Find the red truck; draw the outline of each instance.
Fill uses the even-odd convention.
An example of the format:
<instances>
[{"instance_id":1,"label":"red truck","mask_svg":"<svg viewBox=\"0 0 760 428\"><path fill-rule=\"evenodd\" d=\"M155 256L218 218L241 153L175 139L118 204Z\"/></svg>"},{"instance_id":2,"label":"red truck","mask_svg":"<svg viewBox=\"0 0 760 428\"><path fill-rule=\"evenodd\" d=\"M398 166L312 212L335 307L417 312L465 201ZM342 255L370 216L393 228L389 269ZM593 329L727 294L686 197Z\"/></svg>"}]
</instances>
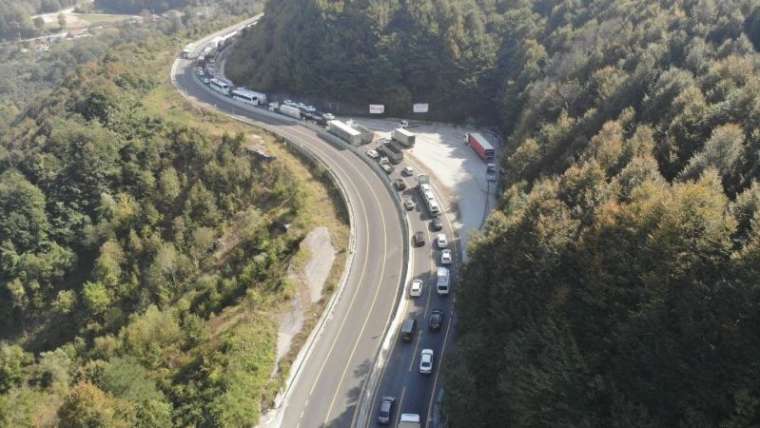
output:
<instances>
[{"instance_id":1,"label":"red truck","mask_svg":"<svg viewBox=\"0 0 760 428\"><path fill-rule=\"evenodd\" d=\"M488 162L492 162L495 158L495 150L488 140L485 139L481 134L477 133L467 133L466 136L466 144L469 144L473 149L484 161Z\"/></svg>"}]
</instances>

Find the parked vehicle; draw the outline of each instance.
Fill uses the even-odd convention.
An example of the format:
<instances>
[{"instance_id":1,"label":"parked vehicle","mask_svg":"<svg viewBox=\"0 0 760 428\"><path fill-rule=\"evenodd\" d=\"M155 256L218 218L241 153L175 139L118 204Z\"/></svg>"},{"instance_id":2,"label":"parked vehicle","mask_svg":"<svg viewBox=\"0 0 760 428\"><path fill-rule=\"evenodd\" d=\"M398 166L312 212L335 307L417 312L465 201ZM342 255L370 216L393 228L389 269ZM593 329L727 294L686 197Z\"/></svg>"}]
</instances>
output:
<instances>
[{"instance_id":1,"label":"parked vehicle","mask_svg":"<svg viewBox=\"0 0 760 428\"><path fill-rule=\"evenodd\" d=\"M380 166L383 171L387 174L390 175L393 171L394 169L392 165L388 163L381 163Z\"/></svg>"},{"instance_id":2,"label":"parked vehicle","mask_svg":"<svg viewBox=\"0 0 760 428\"><path fill-rule=\"evenodd\" d=\"M445 233L438 233L436 236L436 244L439 249L444 249L448 247L448 241Z\"/></svg>"},{"instance_id":3,"label":"parked vehicle","mask_svg":"<svg viewBox=\"0 0 760 428\"><path fill-rule=\"evenodd\" d=\"M404 180L400 178L394 180L394 187L397 189L395 190L401 191L405 190L407 186Z\"/></svg>"},{"instance_id":4,"label":"parked vehicle","mask_svg":"<svg viewBox=\"0 0 760 428\"><path fill-rule=\"evenodd\" d=\"M298 119L301 119L301 110L297 107L291 105L285 104L283 104L279 106L278 110L281 114Z\"/></svg>"},{"instance_id":5,"label":"parked vehicle","mask_svg":"<svg viewBox=\"0 0 760 428\"><path fill-rule=\"evenodd\" d=\"M403 203L406 210L410 211L415 209L416 205L414 201L410 198L406 198Z\"/></svg>"},{"instance_id":6,"label":"parked vehicle","mask_svg":"<svg viewBox=\"0 0 760 428\"><path fill-rule=\"evenodd\" d=\"M413 318L409 318L405 320L401 327L401 332L400 330L402 340L406 342L411 342L414 336L416 328L416 320Z\"/></svg>"},{"instance_id":7,"label":"parked vehicle","mask_svg":"<svg viewBox=\"0 0 760 428\"><path fill-rule=\"evenodd\" d=\"M446 267L438 267L436 273L437 280L436 283L436 290L439 295L445 295L449 294L450 282L450 270Z\"/></svg>"},{"instance_id":8,"label":"parked vehicle","mask_svg":"<svg viewBox=\"0 0 760 428\"><path fill-rule=\"evenodd\" d=\"M484 161L488 162L492 162L495 158L495 150L489 141L484 138L481 134L477 133L467 133L466 136L466 143L470 145L473 149Z\"/></svg>"},{"instance_id":9,"label":"parked vehicle","mask_svg":"<svg viewBox=\"0 0 760 428\"><path fill-rule=\"evenodd\" d=\"M425 244L425 240L424 233L420 231L419 231L414 234L413 239L414 246L419 247L424 246Z\"/></svg>"},{"instance_id":10,"label":"parked vehicle","mask_svg":"<svg viewBox=\"0 0 760 428\"><path fill-rule=\"evenodd\" d=\"M376 150L383 156L387 157L391 163L396 164L400 164L403 160L403 153L398 153L388 149L388 145L379 145Z\"/></svg>"},{"instance_id":11,"label":"parked vehicle","mask_svg":"<svg viewBox=\"0 0 760 428\"><path fill-rule=\"evenodd\" d=\"M392 133L392 139L398 142L404 146L408 148L414 146L416 141L416 134L413 133L403 128L396 128Z\"/></svg>"},{"instance_id":12,"label":"parked vehicle","mask_svg":"<svg viewBox=\"0 0 760 428\"><path fill-rule=\"evenodd\" d=\"M361 144L361 133L346 123L338 120L331 120L327 122L327 126L328 132L336 136L353 145L357 145Z\"/></svg>"},{"instance_id":13,"label":"parked vehicle","mask_svg":"<svg viewBox=\"0 0 760 428\"><path fill-rule=\"evenodd\" d=\"M404 176L410 177L414 175L414 171L412 167L407 166L402 170L401 174Z\"/></svg>"},{"instance_id":14,"label":"parked vehicle","mask_svg":"<svg viewBox=\"0 0 760 428\"><path fill-rule=\"evenodd\" d=\"M415 279L411 282L409 290L409 296L412 297L418 297L422 295L423 281L420 279Z\"/></svg>"},{"instance_id":15,"label":"parked vehicle","mask_svg":"<svg viewBox=\"0 0 760 428\"><path fill-rule=\"evenodd\" d=\"M450 265L452 262L453 258L452 253L450 249L443 249L441 253L440 260L440 264L445 265Z\"/></svg>"},{"instance_id":16,"label":"parked vehicle","mask_svg":"<svg viewBox=\"0 0 760 428\"><path fill-rule=\"evenodd\" d=\"M379 157L379 153L373 149L370 149L366 151L366 155L371 159L376 159Z\"/></svg>"},{"instance_id":17,"label":"parked vehicle","mask_svg":"<svg viewBox=\"0 0 760 428\"><path fill-rule=\"evenodd\" d=\"M409 413L404 413L400 415L399 424L398 422L397 428L421 428L421 419L419 414Z\"/></svg>"},{"instance_id":18,"label":"parked vehicle","mask_svg":"<svg viewBox=\"0 0 760 428\"><path fill-rule=\"evenodd\" d=\"M439 231L443 229L443 224L441 219L437 217L431 221L431 230L434 231Z\"/></svg>"},{"instance_id":19,"label":"parked vehicle","mask_svg":"<svg viewBox=\"0 0 760 428\"><path fill-rule=\"evenodd\" d=\"M389 396L383 396L379 409L378 418L378 423L385 425L389 424L392 416L392 411L395 400L395 397Z\"/></svg>"},{"instance_id":20,"label":"parked vehicle","mask_svg":"<svg viewBox=\"0 0 760 428\"><path fill-rule=\"evenodd\" d=\"M431 374L433 369L434 359L434 351L431 349L423 349L421 352L420 357L419 372L422 374Z\"/></svg>"},{"instance_id":21,"label":"parked vehicle","mask_svg":"<svg viewBox=\"0 0 760 428\"><path fill-rule=\"evenodd\" d=\"M431 314L428 320L428 324L429 330L433 331L437 331L441 329L443 322L444 316L443 311L437 309L431 310Z\"/></svg>"}]
</instances>

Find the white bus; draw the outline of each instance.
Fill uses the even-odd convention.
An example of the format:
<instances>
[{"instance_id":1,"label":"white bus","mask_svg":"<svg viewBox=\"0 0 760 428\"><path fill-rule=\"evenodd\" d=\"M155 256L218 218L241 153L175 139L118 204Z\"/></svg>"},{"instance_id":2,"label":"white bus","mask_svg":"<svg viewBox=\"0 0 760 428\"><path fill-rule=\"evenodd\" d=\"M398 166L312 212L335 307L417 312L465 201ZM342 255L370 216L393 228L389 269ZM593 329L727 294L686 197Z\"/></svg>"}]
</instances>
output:
<instances>
[{"instance_id":1,"label":"white bus","mask_svg":"<svg viewBox=\"0 0 760 428\"><path fill-rule=\"evenodd\" d=\"M229 95L231 86L230 84L220 79L216 78L212 78L209 83L211 88L225 95Z\"/></svg>"},{"instance_id":2,"label":"white bus","mask_svg":"<svg viewBox=\"0 0 760 428\"><path fill-rule=\"evenodd\" d=\"M232 98L250 104L257 106L260 105L265 104L267 100L265 94L253 91L243 88L235 88L231 93Z\"/></svg>"}]
</instances>

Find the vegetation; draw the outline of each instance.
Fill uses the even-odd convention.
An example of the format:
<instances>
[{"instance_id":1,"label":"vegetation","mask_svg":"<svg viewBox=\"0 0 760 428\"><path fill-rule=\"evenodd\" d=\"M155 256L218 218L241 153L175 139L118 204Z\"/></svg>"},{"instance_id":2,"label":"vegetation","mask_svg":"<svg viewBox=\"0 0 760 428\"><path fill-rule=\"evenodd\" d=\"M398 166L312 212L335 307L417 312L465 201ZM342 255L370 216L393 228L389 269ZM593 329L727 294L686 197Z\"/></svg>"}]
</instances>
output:
<instances>
[{"instance_id":1,"label":"vegetation","mask_svg":"<svg viewBox=\"0 0 760 428\"><path fill-rule=\"evenodd\" d=\"M760 423L760 372L753 358L760 350L759 233L758 149L760 145L760 9L756 1L530 0L487 1L483 0L323 2L298 0L270 3L264 21L246 37L228 68L252 87L282 89L357 102L379 101L407 113L409 100L430 100L441 116L452 118L476 117L500 126L506 139L504 195L481 236L473 244L458 289L459 337L455 353L445 361L446 412L452 427L530 426L725 426L754 426Z\"/></svg>"},{"instance_id":2,"label":"vegetation","mask_svg":"<svg viewBox=\"0 0 760 428\"><path fill-rule=\"evenodd\" d=\"M68 7L75 6L80 0L0 0L0 40L32 37L39 34L41 26L32 21L31 15L42 13L51 13Z\"/></svg>"},{"instance_id":3,"label":"vegetation","mask_svg":"<svg viewBox=\"0 0 760 428\"><path fill-rule=\"evenodd\" d=\"M312 190L322 185L290 173L294 159L278 151L278 161L264 161L249 153L250 135L221 133L221 129L242 130L207 115L202 122L187 112L167 81L168 68L178 49L176 41L148 28L133 39L112 44L100 59L80 67L57 88L23 108L0 136L0 426L253 426L279 384L271 375L275 367L276 326L271 313L291 292L286 270L317 209Z\"/></svg>"}]
</instances>

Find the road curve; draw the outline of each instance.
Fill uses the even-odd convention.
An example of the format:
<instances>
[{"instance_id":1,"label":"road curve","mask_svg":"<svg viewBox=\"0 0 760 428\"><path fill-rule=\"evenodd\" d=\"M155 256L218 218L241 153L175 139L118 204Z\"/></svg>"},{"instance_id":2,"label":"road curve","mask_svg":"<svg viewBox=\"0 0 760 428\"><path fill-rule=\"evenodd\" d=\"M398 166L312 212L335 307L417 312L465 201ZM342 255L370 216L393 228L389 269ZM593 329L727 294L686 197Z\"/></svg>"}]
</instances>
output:
<instances>
[{"instance_id":1,"label":"road curve","mask_svg":"<svg viewBox=\"0 0 760 428\"><path fill-rule=\"evenodd\" d=\"M395 198L381 177L353 151L337 144L329 144L319 136L319 131L301 123L258 108L248 106L212 91L197 80L190 61L177 59L172 68L172 81L184 96L194 102L276 134L310 154L329 169L342 190L349 207L354 244L352 258L343 289L338 291L333 305L329 306L323 326L301 364L293 369L296 373L280 407L279 416L273 425L287 427L347 427L351 425L363 385L375 359L404 280L408 243L403 241L405 225ZM242 24L226 30L233 31Z\"/></svg>"}]
</instances>

